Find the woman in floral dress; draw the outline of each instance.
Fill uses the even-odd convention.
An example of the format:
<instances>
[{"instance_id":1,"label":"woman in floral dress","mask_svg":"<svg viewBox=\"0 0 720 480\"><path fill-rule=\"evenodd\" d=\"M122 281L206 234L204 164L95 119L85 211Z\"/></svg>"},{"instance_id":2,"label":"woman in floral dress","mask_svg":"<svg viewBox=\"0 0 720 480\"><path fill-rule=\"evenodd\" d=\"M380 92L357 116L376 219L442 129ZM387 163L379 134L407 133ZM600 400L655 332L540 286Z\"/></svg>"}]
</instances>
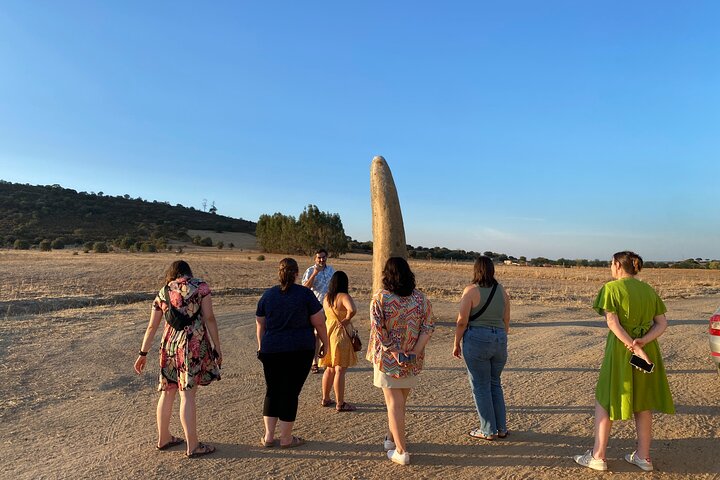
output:
<instances>
[{"instance_id":1,"label":"woman in floral dress","mask_svg":"<svg viewBox=\"0 0 720 480\"><path fill-rule=\"evenodd\" d=\"M214 380L219 380L222 356L217 325L212 306L211 293L207 283L194 277L188 263L180 260L172 263L166 273L164 285L153 302L151 315L134 368L139 375L146 366L146 357L161 321L165 318L160 351L160 372L158 389L161 393L157 408L158 451L180 444L184 441L172 435L169 429L170 419L176 392L180 390L180 419L185 435L187 456L191 458L215 452L215 447L198 442L196 422L196 386L209 384ZM182 328L177 329L168 322L173 313L185 321Z\"/></svg>"}]
</instances>

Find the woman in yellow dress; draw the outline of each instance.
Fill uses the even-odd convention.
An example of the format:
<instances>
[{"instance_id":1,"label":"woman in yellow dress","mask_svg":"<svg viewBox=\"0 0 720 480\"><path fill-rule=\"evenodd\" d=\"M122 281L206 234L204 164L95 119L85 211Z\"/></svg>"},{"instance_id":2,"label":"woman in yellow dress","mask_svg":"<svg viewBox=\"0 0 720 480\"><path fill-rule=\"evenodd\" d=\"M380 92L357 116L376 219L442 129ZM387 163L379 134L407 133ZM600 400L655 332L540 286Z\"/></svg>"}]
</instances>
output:
<instances>
[{"instance_id":1,"label":"woman in yellow dress","mask_svg":"<svg viewBox=\"0 0 720 480\"><path fill-rule=\"evenodd\" d=\"M355 304L348 292L348 276L342 271L336 271L330 281L327 294L324 299L323 304L329 341L326 355L319 360L319 365L325 368L322 380L322 394L321 405L326 408L334 403L330 398L331 389L335 389L336 409L339 412L348 412L356 410L356 407L345 401L345 377L347 369L357 363L357 356L353 348L351 338L355 330L351 322L352 317L356 314Z\"/></svg>"}]
</instances>

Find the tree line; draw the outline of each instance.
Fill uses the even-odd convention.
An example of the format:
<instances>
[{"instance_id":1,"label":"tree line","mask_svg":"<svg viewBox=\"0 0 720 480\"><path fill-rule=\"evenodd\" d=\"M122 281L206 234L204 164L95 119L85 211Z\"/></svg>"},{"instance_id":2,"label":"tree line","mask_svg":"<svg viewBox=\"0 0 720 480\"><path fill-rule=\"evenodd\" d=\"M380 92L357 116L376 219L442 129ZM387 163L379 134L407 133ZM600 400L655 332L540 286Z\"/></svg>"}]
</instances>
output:
<instances>
[{"instance_id":1,"label":"tree line","mask_svg":"<svg viewBox=\"0 0 720 480\"><path fill-rule=\"evenodd\" d=\"M543 257L528 258L524 256L515 257L511 255L489 251L481 252L461 250L453 250L443 247L436 247L428 248L421 246L416 247L408 244L407 249L409 258L452 261L472 261L481 255L489 256L496 263L508 263L516 265L531 266L589 267L609 267L609 260L602 260L574 259L560 258L555 260ZM645 268L672 268L695 269L720 269L720 261L700 258L690 258L680 261L648 261L644 263ZM349 238L348 245L348 250L357 253L372 254L373 246L373 241L359 242Z\"/></svg>"},{"instance_id":2,"label":"tree line","mask_svg":"<svg viewBox=\"0 0 720 480\"><path fill-rule=\"evenodd\" d=\"M320 211L317 206L309 204L297 218L279 213L261 215L257 222L256 237L264 252L300 254L311 255L319 248L325 248L332 258L348 252L348 241L339 214Z\"/></svg>"},{"instance_id":3,"label":"tree line","mask_svg":"<svg viewBox=\"0 0 720 480\"><path fill-rule=\"evenodd\" d=\"M339 214L320 211L316 205L308 205L298 218L279 213L261 216L257 224L246 220L218 215L214 201L207 212L179 204L172 206L168 202L148 201L127 195L107 196L102 192L79 192L56 185L34 186L0 180L0 246L21 249L38 248L42 250L61 249L68 245L80 245L86 250L104 250L103 244L123 250L153 252L167 249L170 239L206 246L225 247L221 242L214 246L210 238L190 237L187 233L188 229L254 233L263 249L267 252L311 255L318 247L325 247L333 257L349 252L372 254L372 241L358 242L346 236ZM508 262L512 264L538 266L581 266L608 267L608 260L528 258L489 251L481 253L499 263ZM473 261L480 252L407 245L409 258L457 261ZM720 261L700 258L690 258L680 261L645 261L646 268L675 268L720 269ZM207 209L207 201L203 199L203 210Z\"/></svg>"}]
</instances>

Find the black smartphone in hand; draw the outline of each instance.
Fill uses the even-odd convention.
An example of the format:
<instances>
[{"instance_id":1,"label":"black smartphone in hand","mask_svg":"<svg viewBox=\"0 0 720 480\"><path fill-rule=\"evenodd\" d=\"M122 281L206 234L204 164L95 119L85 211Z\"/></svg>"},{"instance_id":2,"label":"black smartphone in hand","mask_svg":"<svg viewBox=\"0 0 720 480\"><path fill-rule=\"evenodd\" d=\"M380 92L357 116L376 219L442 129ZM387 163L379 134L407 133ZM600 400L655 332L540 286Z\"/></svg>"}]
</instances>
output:
<instances>
[{"instance_id":1,"label":"black smartphone in hand","mask_svg":"<svg viewBox=\"0 0 720 480\"><path fill-rule=\"evenodd\" d=\"M640 357L634 354L633 353L630 359L630 364L636 368L646 373L652 373L655 364L647 362Z\"/></svg>"},{"instance_id":2,"label":"black smartphone in hand","mask_svg":"<svg viewBox=\"0 0 720 480\"><path fill-rule=\"evenodd\" d=\"M403 352L399 352L398 356L401 363L410 363L415 361L417 355L413 354L407 355Z\"/></svg>"}]
</instances>

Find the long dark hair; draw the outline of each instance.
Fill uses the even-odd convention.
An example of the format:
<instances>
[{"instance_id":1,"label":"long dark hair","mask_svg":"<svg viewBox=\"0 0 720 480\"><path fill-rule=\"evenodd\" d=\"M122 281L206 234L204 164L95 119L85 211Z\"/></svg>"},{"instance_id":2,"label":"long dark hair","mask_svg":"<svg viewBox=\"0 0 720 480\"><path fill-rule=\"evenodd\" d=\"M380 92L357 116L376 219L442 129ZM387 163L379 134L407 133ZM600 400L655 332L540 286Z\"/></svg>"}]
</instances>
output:
<instances>
[{"instance_id":1,"label":"long dark hair","mask_svg":"<svg viewBox=\"0 0 720 480\"><path fill-rule=\"evenodd\" d=\"M622 251L614 254L613 256L613 260L620 264L623 270L627 273L631 275L635 275L639 273L643 267L643 259L637 254L631 251Z\"/></svg>"},{"instance_id":2,"label":"long dark hair","mask_svg":"<svg viewBox=\"0 0 720 480\"><path fill-rule=\"evenodd\" d=\"M477 284L481 287L491 287L495 285L496 281L494 277L495 270L493 260L487 256L483 255L476 258L474 265L474 270L472 283Z\"/></svg>"},{"instance_id":3,"label":"long dark hair","mask_svg":"<svg viewBox=\"0 0 720 480\"><path fill-rule=\"evenodd\" d=\"M182 276L193 277L192 271L188 263L182 260L177 260L170 265L167 269L165 273L165 285L173 281Z\"/></svg>"},{"instance_id":4,"label":"long dark hair","mask_svg":"<svg viewBox=\"0 0 720 480\"><path fill-rule=\"evenodd\" d=\"M326 296L327 301L330 306L334 307L335 300L338 293L348 293L349 282L348 277L345 272L341 271L336 271L331 278Z\"/></svg>"},{"instance_id":5,"label":"long dark hair","mask_svg":"<svg viewBox=\"0 0 720 480\"><path fill-rule=\"evenodd\" d=\"M281 291L285 292L294 284L299 271L298 263L292 258L285 258L280 261L278 273L278 277L281 285Z\"/></svg>"},{"instance_id":6,"label":"long dark hair","mask_svg":"<svg viewBox=\"0 0 720 480\"><path fill-rule=\"evenodd\" d=\"M409 265L405 259L400 257L392 257L387 260L382 273L382 284L384 289L403 297L411 295L416 286L414 273L410 269Z\"/></svg>"}]
</instances>

